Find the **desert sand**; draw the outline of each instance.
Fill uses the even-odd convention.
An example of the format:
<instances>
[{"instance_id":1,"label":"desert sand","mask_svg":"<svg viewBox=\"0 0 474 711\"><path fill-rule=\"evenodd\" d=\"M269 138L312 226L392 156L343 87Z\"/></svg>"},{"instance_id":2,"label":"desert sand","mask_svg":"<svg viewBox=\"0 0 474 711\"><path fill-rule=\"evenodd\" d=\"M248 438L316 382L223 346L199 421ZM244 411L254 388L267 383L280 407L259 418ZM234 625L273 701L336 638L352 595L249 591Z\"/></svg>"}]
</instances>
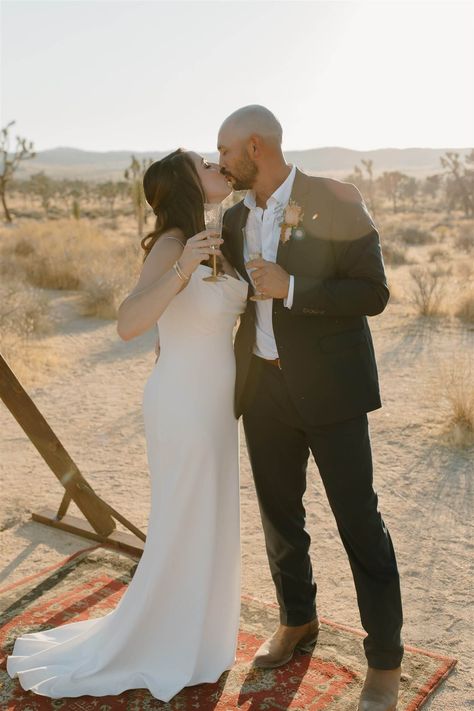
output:
<instances>
[{"instance_id":1,"label":"desert sand","mask_svg":"<svg viewBox=\"0 0 474 711\"><path fill-rule=\"evenodd\" d=\"M374 460L375 484L382 513L394 542L400 567L405 616L404 637L406 644L454 656L459 660L456 670L426 704L427 711L457 711L474 707L474 640L472 594L474 466L472 448L456 448L443 434L450 407L444 397L445 368L461 354L473 352L474 330L454 320L426 320L410 312L402 296L404 267L398 267L391 300L384 313L370 320L378 362L384 408L369 414ZM149 486L141 408L142 389L154 362L154 330L126 343L118 337L114 321L78 316L78 292L51 290L48 294L58 326L43 344L57 361L46 377L27 390L97 493L146 532L149 508ZM2 485L0 512L0 588L30 574L88 545L86 540L30 521L30 512L45 505L57 507L62 495L62 488L6 408L0 404L0 470ZM318 614L342 624L361 628L350 569L314 462L309 467L305 502L313 565L318 587ZM243 436L241 431L241 471L242 591L272 602L276 601L267 562L256 496Z\"/></svg>"}]
</instances>

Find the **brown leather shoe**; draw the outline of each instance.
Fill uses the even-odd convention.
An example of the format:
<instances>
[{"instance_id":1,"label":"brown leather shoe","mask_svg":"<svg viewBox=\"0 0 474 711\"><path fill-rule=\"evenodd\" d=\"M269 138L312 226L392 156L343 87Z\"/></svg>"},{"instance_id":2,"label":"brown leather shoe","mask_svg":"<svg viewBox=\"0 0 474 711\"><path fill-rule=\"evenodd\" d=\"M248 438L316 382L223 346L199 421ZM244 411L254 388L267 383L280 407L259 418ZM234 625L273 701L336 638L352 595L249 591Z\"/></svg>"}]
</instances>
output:
<instances>
[{"instance_id":1,"label":"brown leather shoe","mask_svg":"<svg viewBox=\"0 0 474 711\"><path fill-rule=\"evenodd\" d=\"M253 659L253 666L261 668L272 668L281 666L291 660L295 651L298 650L304 653L312 653L317 640L319 629L319 621L317 617L309 622L299 626L288 626L280 624L279 627L272 637L265 641L258 650Z\"/></svg>"},{"instance_id":2,"label":"brown leather shoe","mask_svg":"<svg viewBox=\"0 0 474 711\"><path fill-rule=\"evenodd\" d=\"M359 700L358 711L396 711L397 707L398 695L401 672L401 668L386 670L375 669L368 666L367 673L362 692Z\"/></svg>"}]
</instances>

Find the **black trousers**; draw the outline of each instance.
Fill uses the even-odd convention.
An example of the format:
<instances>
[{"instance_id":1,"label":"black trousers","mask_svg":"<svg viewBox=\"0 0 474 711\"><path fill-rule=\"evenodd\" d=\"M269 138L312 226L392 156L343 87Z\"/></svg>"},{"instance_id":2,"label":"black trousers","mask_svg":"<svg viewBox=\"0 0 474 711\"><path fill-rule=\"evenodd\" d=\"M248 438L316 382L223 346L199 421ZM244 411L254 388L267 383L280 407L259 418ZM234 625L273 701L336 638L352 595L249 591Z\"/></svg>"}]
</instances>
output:
<instances>
[{"instance_id":1,"label":"black trousers","mask_svg":"<svg viewBox=\"0 0 474 711\"><path fill-rule=\"evenodd\" d=\"M399 666L403 655L401 594L396 559L390 535L378 510L378 499L373 487L373 471L367 415L332 424L315 427L305 425L289 396L282 371L253 355L251 369L252 397L248 399L243 414L243 423L265 537L267 554L280 610L280 623L290 626L302 625L316 616L316 589L309 552L310 537L305 528L305 511L302 500L306 487L306 470L310 450L315 460L353 573L362 625L368 634L364 639L364 648L369 666L380 669L391 669Z\"/></svg>"}]
</instances>

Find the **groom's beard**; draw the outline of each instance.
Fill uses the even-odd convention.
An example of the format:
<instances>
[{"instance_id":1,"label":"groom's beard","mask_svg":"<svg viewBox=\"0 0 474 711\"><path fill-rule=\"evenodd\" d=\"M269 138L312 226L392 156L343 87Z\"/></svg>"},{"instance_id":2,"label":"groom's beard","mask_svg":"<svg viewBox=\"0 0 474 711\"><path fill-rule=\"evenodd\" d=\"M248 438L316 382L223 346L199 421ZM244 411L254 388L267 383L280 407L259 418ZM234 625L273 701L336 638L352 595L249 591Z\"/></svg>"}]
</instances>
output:
<instances>
[{"instance_id":1,"label":"groom's beard","mask_svg":"<svg viewBox=\"0 0 474 711\"><path fill-rule=\"evenodd\" d=\"M242 153L241 157L235 166L235 168L231 174L233 178L232 183L233 189L236 191L251 189L255 183L258 172L258 167L249 157L246 153Z\"/></svg>"}]
</instances>

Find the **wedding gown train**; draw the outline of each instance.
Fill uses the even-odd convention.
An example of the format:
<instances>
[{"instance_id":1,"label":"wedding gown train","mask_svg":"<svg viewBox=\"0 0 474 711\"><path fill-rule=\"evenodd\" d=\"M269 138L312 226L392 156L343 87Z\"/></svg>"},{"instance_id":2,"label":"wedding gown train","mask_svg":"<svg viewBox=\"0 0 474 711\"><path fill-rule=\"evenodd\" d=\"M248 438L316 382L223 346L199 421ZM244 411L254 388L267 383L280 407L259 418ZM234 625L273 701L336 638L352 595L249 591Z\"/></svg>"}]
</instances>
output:
<instances>
[{"instance_id":1,"label":"wedding gown train","mask_svg":"<svg viewBox=\"0 0 474 711\"><path fill-rule=\"evenodd\" d=\"M18 636L6 664L9 675L18 678L22 688L53 698L116 695L127 689L147 688L155 698L167 702L184 687L216 680L235 663L240 613L240 528L238 424L233 413L235 370L232 335L237 318L245 309L248 285L232 277L217 283L203 282L211 268L200 264L186 287L175 297L159 320L161 353L144 386L143 411L151 485L151 505L145 549L130 584L115 609L104 616Z\"/></svg>"}]
</instances>

